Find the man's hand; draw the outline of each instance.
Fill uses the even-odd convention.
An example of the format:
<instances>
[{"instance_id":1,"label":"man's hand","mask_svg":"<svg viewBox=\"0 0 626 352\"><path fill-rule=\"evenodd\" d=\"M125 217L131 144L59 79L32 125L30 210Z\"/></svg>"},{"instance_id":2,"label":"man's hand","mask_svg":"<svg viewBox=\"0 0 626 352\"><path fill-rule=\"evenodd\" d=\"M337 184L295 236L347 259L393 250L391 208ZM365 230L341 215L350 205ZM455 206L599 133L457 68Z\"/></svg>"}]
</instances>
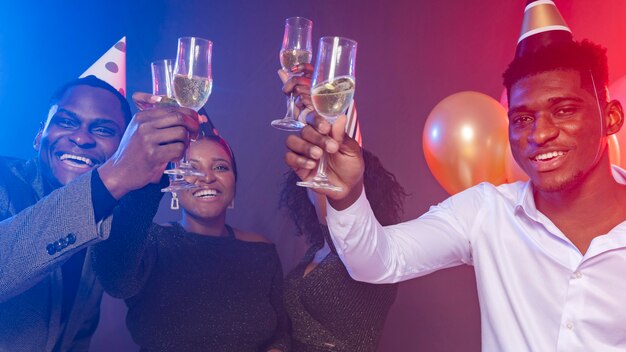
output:
<instances>
[{"instance_id":1,"label":"man's hand","mask_svg":"<svg viewBox=\"0 0 626 352\"><path fill-rule=\"evenodd\" d=\"M332 183L343 188L340 192L316 189L313 191L327 196L332 206L336 209L341 210L346 208L353 203L359 196L363 186L364 163L358 143L345 135L345 126L347 119L345 115L340 116L331 126L323 117L316 114L308 120L309 125L305 126L299 135L289 135L286 142L288 150L285 156L285 161L297 174L303 180L308 180L315 176L317 165L324 150L327 154L326 173Z\"/></svg>"},{"instance_id":2,"label":"man's hand","mask_svg":"<svg viewBox=\"0 0 626 352\"><path fill-rule=\"evenodd\" d=\"M117 150L115 154L104 163L98 170L100 177L107 188L115 198L119 199L130 191L141 188L150 183L155 183L160 180L168 162L181 158L189 142L189 137L198 135L198 114L193 110L175 106L156 106L152 109L141 111L135 115L129 124ZM155 104L153 96L143 93L134 93L133 100L142 104Z\"/></svg>"}]
</instances>

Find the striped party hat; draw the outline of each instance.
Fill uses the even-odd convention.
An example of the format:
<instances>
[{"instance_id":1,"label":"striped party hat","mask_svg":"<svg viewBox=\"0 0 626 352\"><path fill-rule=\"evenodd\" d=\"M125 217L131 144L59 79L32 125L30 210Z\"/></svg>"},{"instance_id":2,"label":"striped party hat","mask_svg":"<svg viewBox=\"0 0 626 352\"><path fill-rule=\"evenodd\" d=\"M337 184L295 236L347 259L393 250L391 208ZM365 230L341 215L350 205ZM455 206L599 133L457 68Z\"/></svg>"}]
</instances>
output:
<instances>
[{"instance_id":1,"label":"striped party hat","mask_svg":"<svg viewBox=\"0 0 626 352\"><path fill-rule=\"evenodd\" d=\"M346 134L350 137L356 140L361 147L363 146L362 137L359 122L357 117L357 113L356 106L354 100L353 100L350 105L348 109L347 114L348 120L346 126Z\"/></svg>"}]
</instances>

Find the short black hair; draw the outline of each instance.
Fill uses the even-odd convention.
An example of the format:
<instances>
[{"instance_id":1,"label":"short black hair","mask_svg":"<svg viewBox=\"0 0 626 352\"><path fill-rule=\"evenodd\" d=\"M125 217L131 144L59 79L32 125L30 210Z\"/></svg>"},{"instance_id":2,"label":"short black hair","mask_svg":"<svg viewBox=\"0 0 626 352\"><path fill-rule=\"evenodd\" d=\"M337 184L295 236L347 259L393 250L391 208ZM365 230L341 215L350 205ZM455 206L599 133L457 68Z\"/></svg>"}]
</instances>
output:
<instances>
[{"instance_id":1,"label":"short black hair","mask_svg":"<svg viewBox=\"0 0 626 352\"><path fill-rule=\"evenodd\" d=\"M574 70L579 72L581 80L582 87L588 90L591 94L595 96L593 83L598 94L599 100L604 103L608 102L607 88L608 84L608 69L606 49L588 40L584 40L580 42L570 41L555 43L540 48L535 51L515 58L509 65L503 76L503 83L507 90L507 96L510 100L511 86L523 78L545 72L557 70ZM593 82L590 77L593 76Z\"/></svg>"},{"instance_id":2,"label":"short black hair","mask_svg":"<svg viewBox=\"0 0 626 352\"><path fill-rule=\"evenodd\" d=\"M82 85L104 89L110 92L119 100L126 125L128 125L132 118L132 114L129 103L123 95L111 85L93 75L90 75L83 78L75 79L65 84L55 91L50 100L50 106L57 104L63 96L70 88Z\"/></svg>"}]
</instances>

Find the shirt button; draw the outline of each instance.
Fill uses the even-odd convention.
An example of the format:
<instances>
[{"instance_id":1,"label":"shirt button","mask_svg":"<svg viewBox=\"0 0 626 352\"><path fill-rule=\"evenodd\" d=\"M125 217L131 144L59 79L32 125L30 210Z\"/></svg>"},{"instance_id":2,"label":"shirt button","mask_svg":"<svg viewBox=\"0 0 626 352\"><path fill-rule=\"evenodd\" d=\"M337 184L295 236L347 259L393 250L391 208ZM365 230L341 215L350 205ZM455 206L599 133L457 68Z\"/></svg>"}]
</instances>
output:
<instances>
[{"instance_id":1,"label":"shirt button","mask_svg":"<svg viewBox=\"0 0 626 352\"><path fill-rule=\"evenodd\" d=\"M574 326L572 322L568 322L566 325L567 329L572 330Z\"/></svg>"},{"instance_id":2,"label":"shirt button","mask_svg":"<svg viewBox=\"0 0 626 352\"><path fill-rule=\"evenodd\" d=\"M576 271L574 274L575 278L578 279L582 278L583 275L582 274L580 271Z\"/></svg>"}]
</instances>

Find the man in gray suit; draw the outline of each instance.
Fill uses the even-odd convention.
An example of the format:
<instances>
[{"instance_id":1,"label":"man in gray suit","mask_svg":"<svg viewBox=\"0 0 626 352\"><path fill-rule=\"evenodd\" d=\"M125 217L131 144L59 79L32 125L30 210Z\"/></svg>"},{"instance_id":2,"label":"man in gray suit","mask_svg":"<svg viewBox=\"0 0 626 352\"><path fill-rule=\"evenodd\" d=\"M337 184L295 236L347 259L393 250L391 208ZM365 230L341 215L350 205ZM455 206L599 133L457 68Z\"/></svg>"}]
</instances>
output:
<instances>
[{"instance_id":1,"label":"man in gray suit","mask_svg":"<svg viewBox=\"0 0 626 352\"><path fill-rule=\"evenodd\" d=\"M0 351L86 351L97 323L102 290L91 271L89 246L106 239L109 233L113 210L126 194L160 180L167 162L181 157L189 135L197 132L197 114L192 110L175 107L157 108L139 112L132 118L127 100L111 86L92 76L67 83L53 98L48 116L35 139L36 158L29 161L0 157L0 277Z\"/></svg>"}]
</instances>

